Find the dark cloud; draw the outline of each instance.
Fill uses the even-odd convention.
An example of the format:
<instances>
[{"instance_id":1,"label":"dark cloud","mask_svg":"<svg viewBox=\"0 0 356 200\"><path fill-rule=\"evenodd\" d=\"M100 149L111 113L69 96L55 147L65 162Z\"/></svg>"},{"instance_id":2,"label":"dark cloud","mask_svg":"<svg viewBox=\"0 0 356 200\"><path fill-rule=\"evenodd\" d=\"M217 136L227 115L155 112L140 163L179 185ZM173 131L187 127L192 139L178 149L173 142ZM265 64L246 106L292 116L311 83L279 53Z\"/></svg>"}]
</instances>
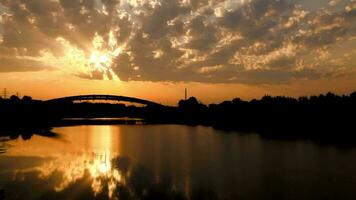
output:
<instances>
[{"instance_id":1,"label":"dark cloud","mask_svg":"<svg viewBox=\"0 0 356 200\"><path fill-rule=\"evenodd\" d=\"M147 34L152 38L156 39L167 36L166 35L168 31L169 33L169 27L168 22L174 19L180 15L184 15L188 10L183 6L180 5L178 1L166 0L162 0L159 6L155 7L157 8L148 9L146 14L143 16L141 21L142 23L142 31Z\"/></svg>"},{"instance_id":2,"label":"dark cloud","mask_svg":"<svg viewBox=\"0 0 356 200\"><path fill-rule=\"evenodd\" d=\"M109 0L0 0L0 12L1 16L0 27L0 51L3 56L11 57L13 63L18 63L11 68L5 67L7 71L26 71L44 69L44 63L20 64L26 60L18 58L31 58L32 62L43 55L44 49L60 59L67 49L57 40L60 38L89 55L92 47L93 38L97 35L103 38L101 49L111 49L112 36L122 48L122 53L113 58L112 72L123 81L137 80L144 81L185 81L260 84L272 84L285 83L295 79L318 79L331 72L324 68L327 62L330 67L333 56L316 58L317 53L330 51L337 46L356 37L356 2L351 0L329 1L314 3L304 0L293 1L289 0L253 0L249 1L215 0L167 0L145 1ZM91 79L113 78L113 74L107 71L95 69L88 73L74 73L79 77ZM334 65L338 72L344 68L339 65ZM40 66L35 68L29 66Z\"/></svg>"},{"instance_id":3,"label":"dark cloud","mask_svg":"<svg viewBox=\"0 0 356 200\"><path fill-rule=\"evenodd\" d=\"M310 48L314 48L336 43L339 40L346 39L356 35L356 25L355 21L356 19L356 15L352 14L356 10L348 11L346 9L342 12L338 13L332 13L328 10L321 10L314 14L308 23L308 27L302 29L302 33L296 35L292 40L297 43L301 43L306 46Z\"/></svg>"},{"instance_id":4,"label":"dark cloud","mask_svg":"<svg viewBox=\"0 0 356 200\"><path fill-rule=\"evenodd\" d=\"M29 59L9 58L0 58L0 73L7 72L21 72L32 71L51 70L55 70L53 69L55 68L44 65L42 62L34 60Z\"/></svg>"},{"instance_id":5,"label":"dark cloud","mask_svg":"<svg viewBox=\"0 0 356 200\"><path fill-rule=\"evenodd\" d=\"M283 57L269 61L266 65L268 67L274 69L291 68L293 68L296 64L296 58L294 57L285 57L287 56Z\"/></svg>"},{"instance_id":6,"label":"dark cloud","mask_svg":"<svg viewBox=\"0 0 356 200\"><path fill-rule=\"evenodd\" d=\"M192 38L188 44L185 46L188 48L195 50L206 52L210 50L216 43L218 41L216 33L217 33L217 29L213 24L209 24L205 18L206 17L198 16L191 20L191 21L188 27L188 35Z\"/></svg>"}]
</instances>

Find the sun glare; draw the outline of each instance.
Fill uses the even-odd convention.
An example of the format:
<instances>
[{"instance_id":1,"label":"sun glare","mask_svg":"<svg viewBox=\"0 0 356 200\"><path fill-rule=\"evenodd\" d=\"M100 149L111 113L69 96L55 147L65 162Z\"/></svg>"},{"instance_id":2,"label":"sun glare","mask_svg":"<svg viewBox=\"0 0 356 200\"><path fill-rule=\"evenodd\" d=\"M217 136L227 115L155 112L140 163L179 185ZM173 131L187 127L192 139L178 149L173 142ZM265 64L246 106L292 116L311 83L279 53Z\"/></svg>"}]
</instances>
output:
<instances>
[{"instance_id":1,"label":"sun glare","mask_svg":"<svg viewBox=\"0 0 356 200\"><path fill-rule=\"evenodd\" d=\"M99 166L99 170L101 174L107 174L110 170L110 163L102 162L101 162Z\"/></svg>"},{"instance_id":2,"label":"sun glare","mask_svg":"<svg viewBox=\"0 0 356 200\"><path fill-rule=\"evenodd\" d=\"M97 34L96 33L94 39L93 37L92 45L93 49L88 60L89 64L90 71L97 71L101 72L105 74L109 74L115 78L115 74L112 70L112 66L114 63L114 59L121 54L123 50L121 46L118 45L117 40L116 40L112 31L110 31L109 36L109 40L105 46L103 37Z\"/></svg>"},{"instance_id":3,"label":"sun glare","mask_svg":"<svg viewBox=\"0 0 356 200\"><path fill-rule=\"evenodd\" d=\"M86 77L93 78L97 73L101 73L104 80L120 80L116 74L113 69L114 61L124 50L124 44L120 46L115 38L114 34L111 30L107 41L103 39L104 37L98 34L93 37L92 42L88 47L87 50L80 48L69 41L65 39L60 37L55 40L64 50L64 55L60 57L56 57L54 54L49 51L44 50L40 53L42 55L40 60L45 63L52 66L63 66L65 71L75 75L79 74Z\"/></svg>"},{"instance_id":4,"label":"sun glare","mask_svg":"<svg viewBox=\"0 0 356 200\"><path fill-rule=\"evenodd\" d=\"M100 72L104 74L104 80L105 78L107 79L106 75L109 74L112 78L117 80L118 78L112 69L112 67L114 63L114 59L118 56L119 56L122 51L122 47L119 47L114 50L110 51L104 50L105 51L93 50L90 56L87 60L87 66L89 70L89 72Z\"/></svg>"},{"instance_id":5,"label":"sun glare","mask_svg":"<svg viewBox=\"0 0 356 200\"><path fill-rule=\"evenodd\" d=\"M91 65L93 65L97 71L98 70L103 71L109 69L112 64L112 58L111 60L110 56L103 54L97 51L93 51L89 59L90 66Z\"/></svg>"}]
</instances>

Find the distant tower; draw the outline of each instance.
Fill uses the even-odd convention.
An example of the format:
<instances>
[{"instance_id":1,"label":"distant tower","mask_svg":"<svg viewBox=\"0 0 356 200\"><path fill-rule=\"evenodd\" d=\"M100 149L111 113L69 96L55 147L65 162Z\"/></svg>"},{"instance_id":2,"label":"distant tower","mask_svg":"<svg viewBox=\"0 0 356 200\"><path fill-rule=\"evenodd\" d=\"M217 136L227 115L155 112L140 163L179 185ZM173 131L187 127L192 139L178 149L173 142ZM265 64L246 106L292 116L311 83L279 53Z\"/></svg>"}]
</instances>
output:
<instances>
[{"instance_id":1,"label":"distant tower","mask_svg":"<svg viewBox=\"0 0 356 200\"><path fill-rule=\"evenodd\" d=\"M185 88L185 100L187 100L187 88Z\"/></svg>"}]
</instances>

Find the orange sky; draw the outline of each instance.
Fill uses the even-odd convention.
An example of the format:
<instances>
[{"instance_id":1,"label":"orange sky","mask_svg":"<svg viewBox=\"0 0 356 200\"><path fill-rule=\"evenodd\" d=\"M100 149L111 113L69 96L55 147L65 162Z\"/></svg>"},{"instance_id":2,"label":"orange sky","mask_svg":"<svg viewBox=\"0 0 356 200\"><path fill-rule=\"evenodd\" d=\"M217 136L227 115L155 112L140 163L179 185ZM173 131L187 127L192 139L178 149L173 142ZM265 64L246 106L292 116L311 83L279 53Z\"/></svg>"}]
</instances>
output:
<instances>
[{"instance_id":1,"label":"orange sky","mask_svg":"<svg viewBox=\"0 0 356 200\"><path fill-rule=\"evenodd\" d=\"M89 80L77 78L70 78L70 79L53 74L51 77L47 75L55 72L19 72L17 73L0 73L0 85L7 88L8 95L15 94L18 92L22 95L29 95L37 99L47 99L71 95L90 94L112 94L137 97L154 101L170 105L175 105L180 99L184 98L184 87L188 88L188 96L195 96L204 103L218 103L224 100L230 100L235 97L239 97L246 100L254 98L260 98L266 94L273 95L285 95L294 96L311 95L323 93L330 91L337 91L338 94L348 94L355 90L356 79L342 80L329 80L297 81L293 83L276 85L255 85L233 84L214 84L187 82L178 83L160 82L141 82L137 81L129 82L124 82L117 80Z\"/></svg>"}]
</instances>

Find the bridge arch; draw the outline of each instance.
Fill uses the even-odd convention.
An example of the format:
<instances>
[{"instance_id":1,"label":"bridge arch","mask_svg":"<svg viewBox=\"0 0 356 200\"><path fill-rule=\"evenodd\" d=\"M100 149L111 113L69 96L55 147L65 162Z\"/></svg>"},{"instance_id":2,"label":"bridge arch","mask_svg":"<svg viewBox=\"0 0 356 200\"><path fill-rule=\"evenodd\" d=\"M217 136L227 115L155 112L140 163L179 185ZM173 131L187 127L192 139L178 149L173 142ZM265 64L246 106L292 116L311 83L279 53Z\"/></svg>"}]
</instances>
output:
<instances>
[{"instance_id":1,"label":"bridge arch","mask_svg":"<svg viewBox=\"0 0 356 200\"><path fill-rule=\"evenodd\" d=\"M125 102L137 103L146 105L151 106L163 106L163 105L152 101L141 99L133 97L122 96L112 95L78 95L76 96L71 96L58 98L52 99L45 101L47 103L70 103L76 101L95 100L117 101L120 102L124 101Z\"/></svg>"}]
</instances>

